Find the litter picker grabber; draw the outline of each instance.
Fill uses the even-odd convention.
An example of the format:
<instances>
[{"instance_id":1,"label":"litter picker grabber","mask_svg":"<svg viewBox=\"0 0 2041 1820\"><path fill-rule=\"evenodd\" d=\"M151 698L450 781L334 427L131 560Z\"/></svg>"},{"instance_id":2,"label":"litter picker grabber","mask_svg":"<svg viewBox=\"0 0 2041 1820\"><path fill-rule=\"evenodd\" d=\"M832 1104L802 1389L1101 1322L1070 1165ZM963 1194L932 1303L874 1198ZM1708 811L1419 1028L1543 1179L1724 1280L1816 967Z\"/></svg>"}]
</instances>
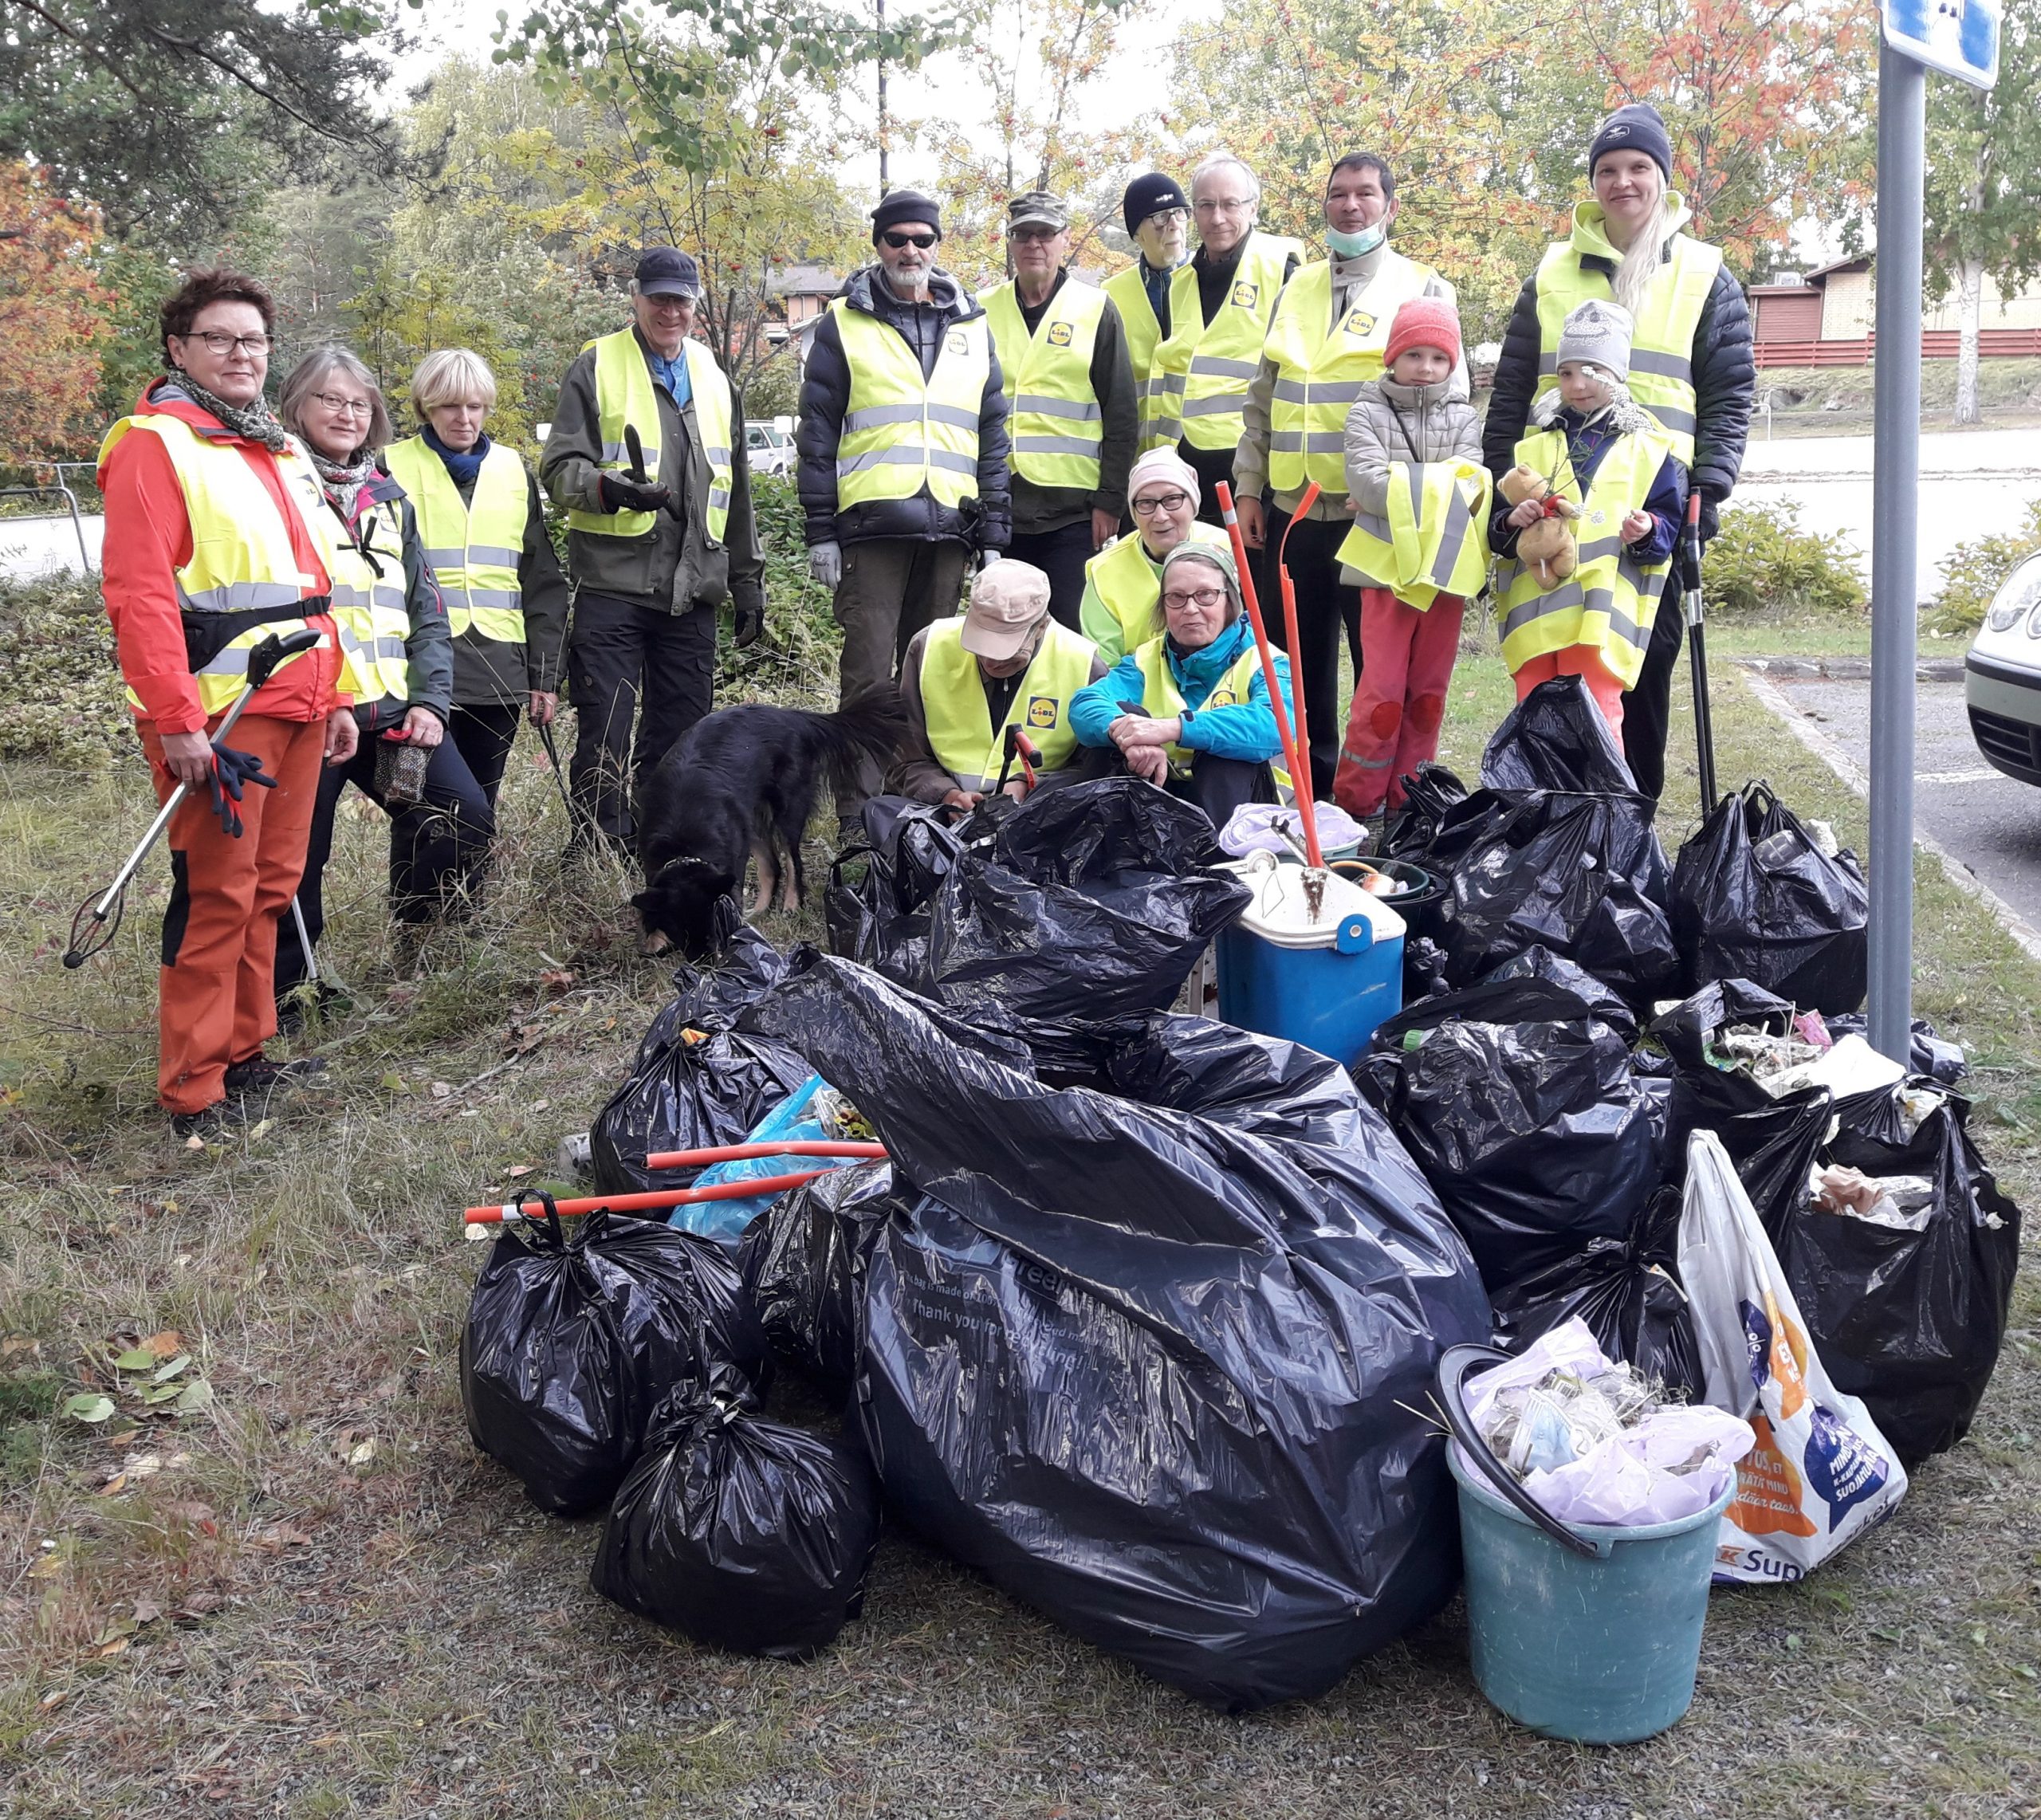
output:
<instances>
[{"instance_id":1,"label":"litter picker grabber","mask_svg":"<svg viewBox=\"0 0 2041 1820\"><path fill-rule=\"evenodd\" d=\"M1038 750L1018 725L1008 725L1004 733L1004 761L993 794L1003 794L1017 757L1021 765L1025 792L1032 793L1038 784L1033 761L1039 757Z\"/></svg>"},{"instance_id":2,"label":"litter picker grabber","mask_svg":"<svg viewBox=\"0 0 2041 1820\"><path fill-rule=\"evenodd\" d=\"M1701 809L1704 818L1712 812L1718 799L1705 639L1705 607L1701 583L1702 540L1699 532L1702 498L1697 490L1689 494L1685 529L1686 575L1683 603L1688 638L1689 666L1693 692Z\"/></svg>"},{"instance_id":3,"label":"litter picker grabber","mask_svg":"<svg viewBox=\"0 0 2041 1820\"><path fill-rule=\"evenodd\" d=\"M74 914L62 965L73 970L108 945L120 928L127 886L187 795L190 786L180 781L166 800L144 836L104 893L82 903ZM217 749L231 733L249 702L285 660L316 647L324 635L314 628L305 627L286 635L270 634L250 649L245 683L210 739Z\"/></svg>"},{"instance_id":4,"label":"litter picker grabber","mask_svg":"<svg viewBox=\"0 0 2041 1820\"><path fill-rule=\"evenodd\" d=\"M553 1210L562 1217L585 1216L603 1209L621 1213L636 1213L720 1200L745 1199L785 1193L831 1172L825 1170L810 1170L773 1177L742 1179L690 1188L586 1197L554 1202ZM467 1225L497 1224L520 1217L538 1219L546 1217L540 1210L513 1202L494 1206L470 1207L461 1216ZM775 1151L783 1154L788 1146L775 1146Z\"/></svg>"},{"instance_id":5,"label":"litter picker grabber","mask_svg":"<svg viewBox=\"0 0 2041 1820\"><path fill-rule=\"evenodd\" d=\"M693 1167L779 1156L812 1157L861 1160L883 1160L890 1155L883 1144L871 1141L836 1139L790 1139L751 1142L652 1154L645 1158L645 1167L655 1169Z\"/></svg>"}]
</instances>

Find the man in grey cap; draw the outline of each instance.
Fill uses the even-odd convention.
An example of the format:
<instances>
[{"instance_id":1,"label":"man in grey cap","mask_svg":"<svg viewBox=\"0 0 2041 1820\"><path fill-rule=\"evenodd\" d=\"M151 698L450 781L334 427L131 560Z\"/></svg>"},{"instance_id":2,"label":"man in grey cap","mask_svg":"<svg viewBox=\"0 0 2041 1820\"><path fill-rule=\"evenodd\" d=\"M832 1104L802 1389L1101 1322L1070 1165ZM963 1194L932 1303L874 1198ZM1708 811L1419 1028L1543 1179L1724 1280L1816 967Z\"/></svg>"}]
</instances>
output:
<instances>
[{"instance_id":1,"label":"man in grey cap","mask_svg":"<svg viewBox=\"0 0 2041 1820\"><path fill-rule=\"evenodd\" d=\"M1118 309L1100 288L1072 279L1066 267L1071 242L1067 207L1050 193L1036 190L1014 198L1009 206L1008 246L1014 277L983 297L1008 399L1013 531L1009 553L1041 569L1050 578L1052 611L1062 625L1077 629L1087 560L1115 533L1126 505L1127 476L1135 453L1139 403Z\"/></svg>"},{"instance_id":2,"label":"man in grey cap","mask_svg":"<svg viewBox=\"0 0 2041 1820\"><path fill-rule=\"evenodd\" d=\"M938 205L919 191L893 190L871 213L877 263L852 273L816 327L805 364L800 400L799 483L812 577L835 591L835 615L845 635L840 666L840 703L891 682L910 639L931 619L954 615L967 566L977 554L1004 550L1010 533L1006 401L984 310L934 260L942 232ZM840 820L847 830L879 780L875 770L836 799Z\"/></svg>"},{"instance_id":3,"label":"man in grey cap","mask_svg":"<svg viewBox=\"0 0 2041 1820\"><path fill-rule=\"evenodd\" d=\"M710 709L717 607L730 599L740 647L759 637L764 619L763 558L752 514L743 416L728 382L706 344L690 336L701 289L697 262L685 251L657 246L642 254L631 288L633 325L588 342L564 375L539 468L541 484L568 515L568 572L573 591L567 666L579 730L572 766L572 793L589 813L574 837L578 846L590 826L627 852L635 851L632 782Z\"/></svg>"}]
</instances>

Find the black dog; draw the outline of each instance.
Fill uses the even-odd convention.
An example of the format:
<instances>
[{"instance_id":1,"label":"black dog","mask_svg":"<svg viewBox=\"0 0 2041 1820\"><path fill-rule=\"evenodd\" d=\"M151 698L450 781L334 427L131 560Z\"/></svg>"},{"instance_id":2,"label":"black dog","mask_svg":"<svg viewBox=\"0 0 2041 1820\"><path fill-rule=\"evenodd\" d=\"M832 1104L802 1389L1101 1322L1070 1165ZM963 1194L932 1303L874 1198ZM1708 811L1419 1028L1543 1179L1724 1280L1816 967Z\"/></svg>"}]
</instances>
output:
<instances>
[{"instance_id":1,"label":"black dog","mask_svg":"<svg viewBox=\"0 0 2041 1820\"><path fill-rule=\"evenodd\" d=\"M648 934L663 935L693 959L714 946L715 906L721 897L738 895L748 857L757 863L757 894L746 914L799 907L804 886L800 847L818 788L825 778L838 788L857 788L860 772L889 768L903 737L905 723L896 690L871 690L834 714L750 704L716 711L699 721L674 745L641 784L640 853L648 884L631 900Z\"/></svg>"}]
</instances>

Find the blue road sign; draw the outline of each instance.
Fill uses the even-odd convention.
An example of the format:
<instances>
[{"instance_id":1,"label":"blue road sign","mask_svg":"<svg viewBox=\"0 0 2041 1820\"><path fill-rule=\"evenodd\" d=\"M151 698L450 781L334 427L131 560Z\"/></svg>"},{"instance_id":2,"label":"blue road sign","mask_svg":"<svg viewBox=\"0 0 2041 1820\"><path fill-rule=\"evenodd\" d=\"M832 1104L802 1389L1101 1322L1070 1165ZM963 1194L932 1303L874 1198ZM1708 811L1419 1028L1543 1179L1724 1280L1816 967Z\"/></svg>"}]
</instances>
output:
<instances>
[{"instance_id":1,"label":"blue road sign","mask_svg":"<svg viewBox=\"0 0 2041 1820\"><path fill-rule=\"evenodd\" d=\"M1893 49L1914 61L1975 87L1989 88L1996 83L1999 63L2002 0L1882 0L1883 39Z\"/></svg>"}]
</instances>

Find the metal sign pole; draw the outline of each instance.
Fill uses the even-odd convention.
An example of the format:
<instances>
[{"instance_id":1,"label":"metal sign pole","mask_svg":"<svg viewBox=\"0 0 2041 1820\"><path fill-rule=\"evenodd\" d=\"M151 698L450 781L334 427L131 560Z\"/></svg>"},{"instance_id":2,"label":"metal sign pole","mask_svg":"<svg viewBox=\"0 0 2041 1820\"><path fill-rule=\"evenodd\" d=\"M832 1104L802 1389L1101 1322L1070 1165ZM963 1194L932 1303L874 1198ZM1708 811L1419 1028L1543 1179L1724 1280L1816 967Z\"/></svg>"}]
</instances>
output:
<instances>
[{"instance_id":1,"label":"metal sign pole","mask_svg":"<svg viewBox=\"0 0 2041 1820\"><path fill-rule=\"evenodd\" d=\"M1871 710L1870 788L1869 1040L1882 1054L1905 1063L1910 1052L1913 895L1913 808L1917 627L1917 540L1925 73L1918 63L1881 45L1878 126Z\"/></svg>"}]
</instances>

